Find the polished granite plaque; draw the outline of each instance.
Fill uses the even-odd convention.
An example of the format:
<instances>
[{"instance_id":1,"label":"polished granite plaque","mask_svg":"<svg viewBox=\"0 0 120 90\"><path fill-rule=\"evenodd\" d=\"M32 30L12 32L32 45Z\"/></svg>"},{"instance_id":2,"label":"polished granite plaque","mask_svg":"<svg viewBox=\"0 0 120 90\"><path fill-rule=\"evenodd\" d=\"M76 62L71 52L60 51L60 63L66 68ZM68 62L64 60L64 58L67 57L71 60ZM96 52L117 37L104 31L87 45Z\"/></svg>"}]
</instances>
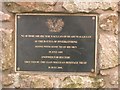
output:
<instances>
[{"instance_id":1,"label":"polished granite plaque","mask_svg":"<svg viewBox=\"0 0 120 90\"><path fill-rule=\"evenodd\" d=\"M95 72L96 70L96 61L97 33L97 26L96 24L97 20L97 16L95 15L90 15L70 14L17 14L16 17L16 23L15 21L16 26L15 39L16 45L15 49L16 65L16 71L28 71L47 72Z\"/></svg>"}]
</instances>

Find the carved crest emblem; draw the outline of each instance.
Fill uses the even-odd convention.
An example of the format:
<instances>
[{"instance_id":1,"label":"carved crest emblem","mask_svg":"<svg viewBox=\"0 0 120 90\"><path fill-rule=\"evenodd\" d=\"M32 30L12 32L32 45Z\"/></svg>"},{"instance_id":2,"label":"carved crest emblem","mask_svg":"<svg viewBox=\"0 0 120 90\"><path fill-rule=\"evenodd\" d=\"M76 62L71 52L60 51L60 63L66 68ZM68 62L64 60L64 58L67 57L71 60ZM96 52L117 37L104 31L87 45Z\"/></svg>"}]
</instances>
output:
<instances>
[{"instance_id":1,"label":"carved crest emblem","mask_svg":"<svg viewBox=\"0 0 120 90\"><path fill-rule=\"evenodd\" d=\"M48 27L50 32L58 32L62 31L63 26L64 28L64 23L62 19L53 18L51 19L47 19L47 22L46 23Z\"/></svg>"}]
</instances>

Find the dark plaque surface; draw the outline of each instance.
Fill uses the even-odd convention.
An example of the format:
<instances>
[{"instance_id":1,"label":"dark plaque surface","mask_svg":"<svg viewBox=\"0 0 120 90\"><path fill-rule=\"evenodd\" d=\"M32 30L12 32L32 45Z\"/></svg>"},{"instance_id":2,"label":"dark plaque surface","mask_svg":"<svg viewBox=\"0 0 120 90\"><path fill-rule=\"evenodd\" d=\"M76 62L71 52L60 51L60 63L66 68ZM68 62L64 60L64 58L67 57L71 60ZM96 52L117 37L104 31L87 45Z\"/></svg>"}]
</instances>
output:
<instances>
[{"instance_id":1,"label":"dark plaque surface","mask_svg":"<svg viewBox=\"0 0 120 90\"><path fill-rule=\"evenodd\" d=\"M83 16L76 14L71 14L73 15L67 14L39 14L35 15L31 14L18 14L20 15L16 15L16 64L16 71L30 71L51 72L95 72L96 68L96 49L97 43L96 32L97 34L96 28L96 24L97 18L95 15L89 16Z\"/></svg>"}]
</instances>

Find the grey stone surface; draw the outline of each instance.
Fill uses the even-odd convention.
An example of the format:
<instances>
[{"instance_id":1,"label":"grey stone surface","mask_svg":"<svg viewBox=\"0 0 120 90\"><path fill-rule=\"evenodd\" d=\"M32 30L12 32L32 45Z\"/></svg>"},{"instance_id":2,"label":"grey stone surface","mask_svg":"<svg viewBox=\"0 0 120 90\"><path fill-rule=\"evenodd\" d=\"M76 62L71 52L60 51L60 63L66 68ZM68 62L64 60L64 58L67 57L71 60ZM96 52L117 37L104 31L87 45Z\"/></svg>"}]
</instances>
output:
<instances>
[{"instance_id":1,"label":"grey stone surface","mask_svg":"<svg viewBox=\"0 0 120 90\"><path fill-rule=\"evenodd\" d=\"M61 6L60 7L59 11L57 6L57 8L55 7L57 3L58 6L57 2L50 2L46 3L42 2L18 2L10 3L12 2L6 2L5 4L8 11L13 13L26 12L62 12L60 11L65 12L66 9L67 12L72 13L80 12L91 13L91 12L94 13L100 13L100 10L105 11L105 10L118 11L118 4L114 2L82 2L72 1L68 1L67 3L67 1L63 3L62 2L58 2L60 6L61 3L63 5ZM65 10L60 10L61 8L62 6Z\"/></svg>"},{"instance_id":2,"label":"grey stone surface","mask_svg":"<svg viewBox=\"0 0 120 90\"><path fill-rule=\"evenodd\" d=\"M1 11L0 12L0 21L9 21L10 19L10 15L8 14L6 14Z\"/></svg>"},{"instance_id":3,"label":"grey stone surface","mask_svg":"<svg viewBox=\"0 0 120 90\"><path fill-rule=\"evenodd\" d=\"M120 12L120 0L118 3L118 12Z\"/></svg>"},{"instance_id":4,"label":"grey stone surface","mask_svg":"<svg viewBox=\"0 0 120 90\"><path fill-rule=\"evenodd\" d=\"M102 30L109 31L111 31L115 33L116 34L118 34L118 14L116 13L104 13L100 15L99 18L99 24Z\"/></svg>"},{"instance_id":5,"label":"grey stone surface","mask_svg":"<svg viewBox=\"0 0 120 90\"><path fill-rule=\"evenodd\" d=\"M2 50L2 33L0 33L0 71L2 71L2 59L4 58ZM1 32L1 31L0 30L0 32Z\"/></svg>"},{"instance_id":6,"label":"grey stone surface","mask_svg":"<svg viewBox=\"0 0 120 90\"><path fill-rule=\"evenodd\" d=\"M119 66L116 67L112 68L113 69L100 70L100 73L104 79L106 83L104 87L105 88L107 88L109 85L109 88L118 88L119 82L119 76L118 78L119 72L119 68L118 70Z\"/></svg>"},{"instance_id":7,"label":"grey stone surface","mask_svg":"<svg viewBox=\"0 0 120 90\"><path fill-rule=\"evenodd\" d=\"M101 34L100 32L99 42L101 46L101 48L99 58L100 62L99 60L100 65L100 69L106 69L114 67L118 65L118 36L113 34L102 32Z\"/></svg>"},{"instance_id":8,"label":"grey stone surface","mask_svg":"<svg viewBox=\"0 0 120 90\"><path fill-rule=\"evenodd\" d=\"M23 88L53 88L53 83L52 79L47 76L35 75L21 75L20 78L20 84L22 85L19 85Z\"/></svg>"},{"instance_id":9,"label":"grey stone surface","mask_svg":"<svg viewBox=\"0 0 120 90\"><path fill-rule=\"evenodd\" d=\"M0 90L2 87L2 71L0 69Z\"/></svg>"},{"instance_id":10,"label":"grey stone surface","mask_svg":"<svg viewBox=\"0 0 120 90\"><path fill-rule=\"evenodd\" d=\"M46 3L40 2L30 2L32 3L28 2L13 2L15 3L11 2L5 2L6 9L10 12L14 13L25 12L49 12L53 11L54 7L53 6Z\"/></svg>"},{"instance_id":11,"label":"grey stone surface","mask_svg":"<svg viewBox=\"0 0 120 90\"><path fill-rule=\"evenodd\" d=\"M62 80L61 88L100 88L104 86L104 84L105 84L103 79L98 77L94 77L84 76L68 76L70 77L65 77L63 81Z\"/></svg>"},{"instance_id":12,"label":"grey stone surface","mask_svg":"<svg viewBox=\"0 0 120 90\"><path fill-rule=\"evenodd\" d=\"M76 0L72 0L74 1L69 1L64 3L63 6L68 12L72 13L79 12L83 12L88 13L95 12L97 10L112 10L117 11L118 10L118 6L117 3L111 2L79 2Z\"/></svg>"},{"instance_id":13,"label":"grey stone surface","mask_svg":"<svg viewBox=\"0 0 120 90\"><path fill-rule=\"evenodd\" d=\"M49 0L51 1L47 0L45 2L45 3L49 5L54 6L57 2L59 0ZM42 2L42 0L40 1ZM43 1L44 2L44 0Z\"/></svg>"},{"instance_id":14,"label":"grey stone surface","mask_svg":"<svg viewBox=\"0 0 120 90\"><path fill-rule=\"evenodd\" d=\"M1 58L0 58L2 62L2 70L6 70L9 69L15 65L13 64L14 62L12 58L13 58L14 53L12 52L14 52L13 49L13 43L12 45L13 36L12 38L13 30L12 29L8 29L0 28L1 39L2 37L0 44L1 42L1 46L2 50L0 51L1 55Z\"/></svg>"},{"instance_id":15,"label":"grey stone surface","mask_svg":"<svg viewBox=\"0 0 120 90\"><path fill-rule=\"evenodd\" d=\"M12 85L14 82L14 77L12 75L8 74L9 75L3 75L2 80L2 84L4 87Z\"/></svg>"}]
</instances>

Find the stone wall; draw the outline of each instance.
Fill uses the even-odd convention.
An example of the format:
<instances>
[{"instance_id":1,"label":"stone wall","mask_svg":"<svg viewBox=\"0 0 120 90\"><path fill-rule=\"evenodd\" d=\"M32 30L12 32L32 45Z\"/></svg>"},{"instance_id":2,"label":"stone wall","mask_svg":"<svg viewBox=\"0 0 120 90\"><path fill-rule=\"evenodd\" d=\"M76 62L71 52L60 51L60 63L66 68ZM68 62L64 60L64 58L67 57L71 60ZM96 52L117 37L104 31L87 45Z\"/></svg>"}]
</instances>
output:
<instances>
[{"instance_id":1,"label":"stone wall","mask_svg":"<svg viewBox=\"0 0 120 90\"><path fill-rule=\"evenodd\" d=\"M0 66L2 70L2 79L0 82L2 81L2 84L4 88L118 88L119 84L118 70L119 66L118 57L118 33L119 35L118 26L118 2L76 2L79 0L75 0L66 2L56 2L59 0L53 0L53 2L3 2L2 5L2 9L0 12L0 22L3 24L0 27L0 63L2 63L2 66ZM72 13L87 14L93 14L98 15L98 44L97 48L98 53L97 58L97 72L94 76L93 74L87 75L82 75L77 73L71 74L73 73L58 74L60 73L48 73L46 74L30 72L15 72L15 52L14 54L15 48L15 24L14 26L15 20L15 14L20 13L42 13L44 12L53 12L55 13L60 12L65 13L69 13L74 14Z\"/></svg>"}]
</instances>

